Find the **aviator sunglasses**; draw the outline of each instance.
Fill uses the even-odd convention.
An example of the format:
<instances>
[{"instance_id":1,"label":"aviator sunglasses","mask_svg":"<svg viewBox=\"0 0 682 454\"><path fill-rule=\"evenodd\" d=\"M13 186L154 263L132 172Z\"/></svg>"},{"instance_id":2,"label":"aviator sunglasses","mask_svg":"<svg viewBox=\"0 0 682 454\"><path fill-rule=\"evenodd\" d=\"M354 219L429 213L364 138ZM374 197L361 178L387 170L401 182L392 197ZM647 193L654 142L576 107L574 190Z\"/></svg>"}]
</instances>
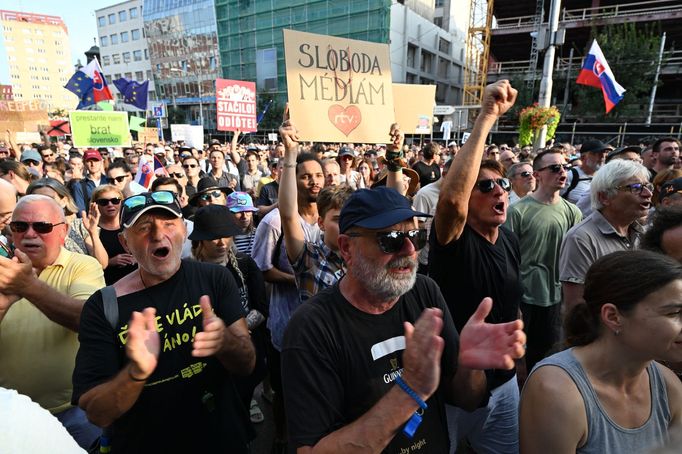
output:
<instances>
[{"instance_id":1,"label":"aviator sunglasses","mask_svg":"<svg viewBox=\"0 0 682 454\"><path fill-rule=\"evenodd\" d=\"M563 168L563 170L567 170L573 167L569 164L552 164L545 167L539 169L536 171L541 171L547 169L549 169L551 173L559 173Z\"/></svg>"},{"instance_id":2,"label":"aviator sunglasses","mask_svg":"<svg viewBox=\"0 0 682 454\"><path fill-rule=\"evenodd\" d=\"M169 191L158 191L147 194L142 194L130 197L123 201L122 213L124 214L137 212L147 206L152 204L171 205L175 203L175 197L173 193Z\"/></svg>"},{"instance_id":3,"label":"aviator sunglasses","mask_svg":"<svg viewBox=\"0 0 682 454\"><path fill-rule=\"evenodd\" d=\"M476 182L476 186L479 190L479 191L483 193L487 193L491 192L494 188L496 183L504 190L508 192L511 188L511 182L506 178L499 178L497 179L486 179Z\"/></svg>"},{"instance_id":4,"label":"aviator sunglasses","mask_svg":"<svg viewBox=\"0 0 682 454\"><path fill-rule=\"evenodd\" d=\"M406 231L398 231L378 232L374 233L370 232L366 233L352 232L346 234L351 237L375 236L380 249L383 253L390 254L399 252L403 247L406 238L413 244L415 250L420 250L424 248L427 242L427 233L426 229L414 229Z\"/></svg>"},{"instance_id":5,"label":"aviator sunglasses","mask_svg":"<svg viewBox=\"0 0 682 454\"><path fill-rule=\"evenodd\" d=\"M54 224L47 222L34 222L14 221L9 223L11 231L15 233L25 233L28 229L30 225L36 233L41 234L47 234L52 232L54 227L60 225L65 224L65 222L56 223Z\"/></svg>"}]
</instances>

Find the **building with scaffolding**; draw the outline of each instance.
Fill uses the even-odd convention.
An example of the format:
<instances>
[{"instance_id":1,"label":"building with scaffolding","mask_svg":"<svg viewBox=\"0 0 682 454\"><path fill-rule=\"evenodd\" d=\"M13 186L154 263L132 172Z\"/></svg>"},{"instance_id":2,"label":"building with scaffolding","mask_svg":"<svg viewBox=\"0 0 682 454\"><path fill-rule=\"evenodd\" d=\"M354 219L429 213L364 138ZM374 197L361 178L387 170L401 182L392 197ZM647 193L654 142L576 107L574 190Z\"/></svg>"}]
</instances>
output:
<instances>
[{"instance_id":1,"label":"building with scaffolding","mask_svg":"<svg viewBox=\"0 0 682 454\"><path fill-rule=\"evenodd\" d=\"M557 48L554 70L555 89L552 95L552 104L557 105L563 113L557 136L558 140L579 141L589 137L596 137L606 141L611 140L614 145L650 141L652 137L663 135L682 136L682 51L674 49L682 40L682 29L679 25L682 14L682 2L675 0L565 0L562 5L558 28L565 30L565 44ZM560 83L561 89L557 91L557 81L572 81L576 78L590 43L593 31L607 26L630 23L638 27L657 25L666 35L659 85L653 106L650 124L647 124L648 105L643 105L638 113L622 115L611 124L597 123L592 119L579 116L572 109L572 97L565 87L568 83ZM493 8L494 19L491 31L490 54L487 75L489 82L501 79L523 79L527 86L537 92L542 75L542 49L537 38L543 24L547 23L551 0L496 1ZM501 122L497 134L501 140L511 140L515 133L515 124ZM642 68L654 66L656 62L641 62Z\"/></svg>"}]
</instances>

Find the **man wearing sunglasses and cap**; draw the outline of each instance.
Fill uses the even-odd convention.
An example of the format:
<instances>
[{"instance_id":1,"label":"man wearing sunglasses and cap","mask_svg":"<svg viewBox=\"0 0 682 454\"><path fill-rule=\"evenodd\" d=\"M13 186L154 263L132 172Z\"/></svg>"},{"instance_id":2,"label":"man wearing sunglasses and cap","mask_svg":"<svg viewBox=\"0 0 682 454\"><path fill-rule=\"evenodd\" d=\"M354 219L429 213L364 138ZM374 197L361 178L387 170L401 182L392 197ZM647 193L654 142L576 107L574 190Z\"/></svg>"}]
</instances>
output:
<instances>
[{"instance_id":1,"label":"man wearing sunglasses and cap","mask_svg":"<svg viewBox=\"0 0 682 454\"><path fill-rule=\"evenodd\" d=\"M417 252L426 242L425 232L417 227L415 216L429 216L412 210L409 201L392 188L381 187L374 189L361 189L352 194L340 213L338 246L347 266L347 273L337 284L319 293L296 310L286 331L283 348L283 386L291 442L300 454L318 450L328 452L357 452L361 447L370 452L398 453L410 451L415 442L428 447L429 452L448 452L449 442L443 407L445 401L473 409L485 399L485 378L481 368L492 367L512 368L515 358L522 356L524 338L519 321L498 325L484 323L491 306L490 299L484 300L459 337L438 287L431 279L417 274Z\"/></svg>"},{"instance_id":2,"label":"man wearing sunglasses and cap","mask_svg":"<svg viewBox=\"0 0 682 454\"><path fill-rule=\"evenodd\" d=\"M562 240L567 231L582 220L581 212L577 207L560 196L560 191L567 182L565 158L559 149L554 148L539 153L533 161L534 175L537 182L536 190L510 208L506 226L513 230L519 238L521 255L521 279L525 290L522 299L521 308L528 340L526 355L526 368L530 371L537 362L544 358L553 346L560 341L562 289L559 277L559 251Z\"/></svg>"},{"instance_id":3,"label":"man wearing sunglasses and cap","mask_svg":"<svg viewBox=\"0 0 682 454\"><path fill-rule=\"evenodd\" d=\"M117 452L133 453L164 452L248 452L248 417L236 391L231 376L247 376L254 367L255 353L246 324L237 285L227 268L180 259L186 232L179 204L171 192L159 191L130 197L122 202L120 239L125 249L135 257L139 268L114 284L114 301L97 291L85 304L81 318L80 345L73 376L74 388L72 402L85 410L90 420L102 427L107 427L112 449ZM110 310L115 308L119 313L112 315Z\"/></svg>"},{"instance_id":4,"label":"man wearing sunglasses and cap","mask_svg":"<svg viewBox=\"0 0 682 454\"><path fill-rule=\"evenodd\" d=\"M482 161L486 138L493 125L514 104L517 93L505 79L486 87L483 96L481 112L467 141L455 157L451 168L442 184L439 199L431 228L429 264L429 275L438 283L452 315L456 328L461 331L483 298L491 297L493 306L487 321L491 323L503 323L517 320L523 290L520 278L520 251L517 237L502 225L506 220L510 182L505 177L504 167L499 161L489 160ZM447 406L450 439L456 444L466 438L477 453L518 453L518 412L519 392L514 368L504 370L496 369L486 370L486 385L491 395L488 405L471 412L452 406Z\"/></svg>"},{"instance_id":5,"label":"man wearing sunglasses and cap","mask_svg":"<svg viewBox=\"0 0 682 454\"><path fill-rule=\"evenodd\" d=\"M101 430L88 422L83 411L71 405L69 397L72 391L71 375L78 346L79 319L85 300L105 284L101 264L92 257L67 251L63 246L68 230L62 209L52 198L42 195L26 195L19 200L12 214L10 225L15 247L13 259L0 257L0 387L16 390L20 393L27 395L58 418L82 448L87 449L99 438Z\"/></svg>"}]
</instances>

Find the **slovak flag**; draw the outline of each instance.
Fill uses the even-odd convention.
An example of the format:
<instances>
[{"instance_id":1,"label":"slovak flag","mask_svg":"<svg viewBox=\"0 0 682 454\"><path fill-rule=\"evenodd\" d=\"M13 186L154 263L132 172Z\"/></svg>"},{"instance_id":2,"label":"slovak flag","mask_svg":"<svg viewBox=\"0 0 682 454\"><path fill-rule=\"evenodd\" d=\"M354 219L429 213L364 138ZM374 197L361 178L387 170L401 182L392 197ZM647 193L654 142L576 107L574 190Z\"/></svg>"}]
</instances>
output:
<instances>
[{"instance_id":1,"label":"slovak flag","mask_svg":"<svg viewBox=\"0 0 682 454\"><path fill-rule=\"evenodd\" d=\"M100 66L95 56L84 68L78 69L64 87L78 96L80 101L77 109L81 109L88 106L95 104L101 101L114 99L108 86Z\"/></svg>"},{"instance_id":2,"label":"slovak flag","mask_svg":"<svg viewBox=\"0 0 682 454\"><path fill-rule=\"evenodd\" d=\"M617 103L621 100L626 90L617 82L595 38L584 61L576 83L596 87L602 90L606 109L606 113L610 112Z\"/></svg>"},{"instance_id":3,"label":"slovak flag","mask_svg":"<svg viewBox=\"0 0 682 454\"><path fill-rule=\"evenodd\" d=\"M163 165L155 156L151 158L146 155L139 156L138 170L134 181L149 190L152 182L156 179L157 176L169 176L167 171Z\"/></svg>"}]
</instances>

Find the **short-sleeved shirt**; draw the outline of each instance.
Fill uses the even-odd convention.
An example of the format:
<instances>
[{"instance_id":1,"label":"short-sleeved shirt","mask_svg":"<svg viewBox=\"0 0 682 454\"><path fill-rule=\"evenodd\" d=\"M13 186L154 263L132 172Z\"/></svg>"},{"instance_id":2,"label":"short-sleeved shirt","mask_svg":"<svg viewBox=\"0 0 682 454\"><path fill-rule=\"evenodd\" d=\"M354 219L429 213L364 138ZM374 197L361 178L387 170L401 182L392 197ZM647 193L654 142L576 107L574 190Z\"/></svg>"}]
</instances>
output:
<instances>
[{"instance_id":1,"label":"short-sleeved shirt","mask_svg":"<svg viewBox=\"0 0 682 454\"><path fill-rule=\"evenodd\" d=\"M523 291L520 275L520 256L519 243L516 235L504 226L500 226L497 240L494 245L466 224L459 239L452 241L446 245L438 243L436 225L439 221L436 217L432 226L430 240L429 275L439 285L458 331L460 331L485 297L492 297L493 307L485 321L492 323L500 323L509 322L517 319ZM516 370L486 370L489 389L493 389L513 378Z\"/></svg>"},{"instance_id":2,"label":"short-sleeved shirt","mask_svg":"<svg viewBox=\"0 0 682 454\"><path fill-rule=\"evenodd\" d=\"M559 280L559 252L562 240L568 230L582 220L581 212L571 203L560 197L557 203L550 205L544 204L529 195L510 208L506 225L512 229L519 239L521 255L521 279L524 287L523 302L537 306L546 307L560 304L562 299L561 284Z\"/></svg>"},{"instance_id":3,"label":"short-sleeved shirt","mask_svg":"<svg viewBox=\"0 0 682 454\"><path fill-rule=\"evenodd\" d=\"M442 183L442 179L441 179L420 189L415 196L413 202L413 206L416 211L434 215L436 210ZM420 264L424 265L428 265L429 249L429 245L428 244L419 251L418 259ZM424 222L424 226L430 234L433 218L428 217L426 218L419 218L419 220Z\"/></svg>"},{"instance_id":4,"label":"short-sleeved shirt","mask_svg":"<svg viewBox=\"0 0 682 454\"><path fill-rule=\"evenodd\" d=\"M345 266L342 257L332 250L322 241L318 243L311 243L305 242L303 250L297 259L292 265L301 301L302 302L306 301L320 291L333 285L345 274Z\"/></svg>"},{"instance_id":5,"label":"short-sleeved shirt","mask_svg":"<svg viewBox=\"0 0 682 454\"><path fill-rule=\"evenodd\" d=\"M606 219L600 211L595 211L580 223L569 230L564 239L561 247L559 263L560 275L560 281L572 283L583 284L588 270L593 263L599 258L613 252L636 249L639 243L639 239L643 232L643 228L636 222L630 225L628 237L621 236Z\"/></svg>"},{"instance_id":6,"label":"short-sleeved shirt","mask_svg":"<svg viewBox=\"0 0 682 454\"><path fill-rule=\"evenodd\" d=\"M279 183L276 181L272 181L261 188L258 198L256 202L256 206L269 206L274 204L278 202L278 197Z\"/></svg>"},{"instance_id":7,"label":"short-sleeved shirt","mask_svg":"<svg viewBox=\"0 0 682 454\"><path fill-rule=\"evenodd\" d=\"M71 376L78 347L77 333L52 321L34 305L25 299L20 299L11 306L0 325L0 387L14 389L28 396L44 408L56 413L68 409L70 405L72 386ZM72 252L62 248L55 262L43 270L38 278L61 293L83 302L99 289L105 286L102 268L98 261L92 257Z\"/></svg>"},{"instance_id":8,"label":"short-sleeved shirt","mask_svg":"<svg viewBox=\"0 0 682 454\"><path fill-rule=\"evenodd\" d=\"M299 308L294 315L286 332L282 354L282 374L285 404L290 440L296 447L313 445L329 434L353 422L366 412L394 386L395 378L403 373L402 357L405 347L403 322L415 322L426 307L436 307L443 310L443 328L441 334L445 342L441 363L441 383L449 381L455 373L459 346L458 335L437 285L427 277L418 274L414 287L399 299L393 307L381 314L370 314L359 310L344 298L339 289L338 284L322 291ZM412 439L407 439L400 430L383 452L388 453L414 452L410 447L420 441L426 452L449 453L449 443L444 413L444 400L438 391L427 402L429 408L422 413L423 421Z\"/></svg>"},{"instance_id":9,"label":"short-sleeved shirt","mask_svg":"<svg viewBox=\"0 0 682 454\"><path fill-rule=\"evenodd\" d=\"M439 165L434 162L430 165L425 163L421 161L417 161L411 168L416 171L419 176L420 180L420 184L422 188L429 184L433 183L440 179L441 175L441 171Z\"/></svg>"},{"instance_id":10,"label":"short-sleeved shirt","mask_svg":"<svg viewBox=\"0 0 682 454\"><path fill-rule=\"evenodd\" d=\"M160 343L160 351L157 367L147 381L142 392L132 407L110 426L112 452L136 453L149 452L229 452L246 453L247 436L246 421L248 417L230 375L215 356L199 358L191 355L195 333L203 331L203 316L199 301L201 295L208 295L215 313L228 326L245 316L235 279L226 267L183 259L179 270L164 282L117 298L119 317L114 329L105 316L101 292L95 293L85 304L81 318L79 337L80 345L73 374L73 394L72 401L75 405L84 393L115 376L128 362L125 350L128 325L133 311L141 312L147 307L156 308L156 322Z\"/></svg>"},{"instance_id":11,"label":"short-sleeved shirt","mask_svg":"<svg viewBox=\"0 0 682 454\"><path fill-rule=\"evenodd\" d=\"M590 192L592 176L585 173L580 167L573 168L577 171L579 181L577 184L568 194L567 200L575 204L583 195ZM567 182L565 188L560 192L563 197L571 186L574 175L573 169L570 169L567 173Z\"/></svg>"},{"instance_id":12,"label":"short-sleeved shirt","mask_svg":"<svg viewBox=\"0 0 682 454\"><path fill-rule=\"evenodd\" d=\"M282 233L279 209L274 209L263 218L257 227L252 254L254 260L263 273L275 267L285 273L295 275L287 256L284 241L280 242L279 252L277 252L277 245ZM270 316L267 323L272 335L272 342L276 349L280 350L285 328L292 314L301 303L298 291L295 284L273 283L271 287L270 310ZM314 243L320 241L320 230L318 224L309 224L299 217L301 226L304 232L304 241ZM277 263L272 262L278 254Z\"/></svg>"}]
</instances>

